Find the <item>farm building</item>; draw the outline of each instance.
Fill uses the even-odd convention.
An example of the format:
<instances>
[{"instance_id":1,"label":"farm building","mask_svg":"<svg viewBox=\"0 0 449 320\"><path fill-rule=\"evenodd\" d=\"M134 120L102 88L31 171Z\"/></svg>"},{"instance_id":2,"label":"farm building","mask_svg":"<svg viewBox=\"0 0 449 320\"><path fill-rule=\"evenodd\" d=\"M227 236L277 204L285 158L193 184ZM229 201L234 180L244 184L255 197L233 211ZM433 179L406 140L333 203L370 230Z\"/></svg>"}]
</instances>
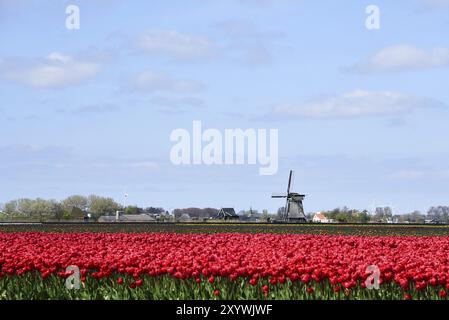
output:
<instances>
[{"instance_id":1,"label":"farm building","mask_svg":"<svg viewBox=\"0 0 449 320\"><path fill-rule=\"evenodd\" d=\"M331 220L326 217L323 213L319 212L316 212L312 220L312 222L317 223L328 223L332 222Z\"/></svg>"},{"instance_id":2,"label":"farm building","mask_svg":"<svg viewBox=\"0 0 449 320\"><path fill-rule=\"evenodd\" d=\"M221 208L216 217L215 218L215 219L232 220L239 220L240 218L236 213L234 209L235 208Z\"/></svg>"}]
</instances>

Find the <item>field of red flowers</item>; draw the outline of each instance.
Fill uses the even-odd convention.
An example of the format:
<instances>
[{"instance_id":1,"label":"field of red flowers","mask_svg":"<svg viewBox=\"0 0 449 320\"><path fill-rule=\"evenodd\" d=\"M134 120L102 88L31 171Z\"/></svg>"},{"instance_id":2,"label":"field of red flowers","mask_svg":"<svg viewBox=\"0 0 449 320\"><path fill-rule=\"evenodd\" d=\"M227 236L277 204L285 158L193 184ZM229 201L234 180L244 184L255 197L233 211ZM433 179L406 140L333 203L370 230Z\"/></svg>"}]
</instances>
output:
<instances>
[{"instance_id":1,"label":"field of red flowers","mask_svg":"<svg viewBox=\"0 0 449 320\"><path fill-rule=\"evenodd\" d=\"M15 233L0 233L0 299L445 299L449 286L449 237L363 236L222 233L212 234L140 233L59 233L19 232ZM379 289L366 289L365 281L370 274L366 269L372 264L380 269ZM80 271L80 289L66 289L66 278L74 278L72 272L65 271L68 266L77 266Z\"/></svg>"}]
</instances>

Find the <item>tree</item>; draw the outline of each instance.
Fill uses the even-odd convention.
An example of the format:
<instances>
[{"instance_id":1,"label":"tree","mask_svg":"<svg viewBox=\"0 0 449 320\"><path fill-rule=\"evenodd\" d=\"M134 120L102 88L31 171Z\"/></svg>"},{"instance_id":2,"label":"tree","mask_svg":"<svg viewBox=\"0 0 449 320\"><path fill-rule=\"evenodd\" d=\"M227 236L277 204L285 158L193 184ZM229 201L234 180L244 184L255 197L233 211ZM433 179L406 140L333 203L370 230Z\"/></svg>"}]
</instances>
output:
<instances>
[{"instance_id":1,"label":"tree","mask_svg":"<svg viewBox=\"0 0 449 320\"><path fill-rule=\"evenodd\" d=\"M54 203L53 205L53 209L54 217L59 221L65 217L65 215L66 217L68 212L61 203Z\"/></svg>"},{"instance_id":2,"label":"tree","mask_svg":"<svg viewBox=\"0 0 449 320\"><path fill-rule=\"evenodd\" d=\"M103 215L109 215L113 214L117 211L120 210L121 206L112 199L113 198L102 197L94 195L90 195L88 198L88 204L89 210L93 217L97 219L98 218Z\"/></svg>"},{"instance_id":3,"label":"tree","mask_svg":"<svg viewBox=\"0 0 449 320\"><path fill-rule=\"evenodd\" d=\"M425 218L423 214L419 211L416 210L411 213L410 214L410 222L415 223L423 223L425 222Z\"/></svg>"},{"instance_id":4,"label":"tree","mask_svg":"<svg viewBox=\"0 0 449 320\"><path fill-rule=\"evenodd\" d=\"M31 216L34 217L39 218L40 221L43 221L52 216L55 216L55 211L54 213L56 202L57 201L51 200L45 200L39 198L35 200L31 200L30 207L31 212Z\"/></svg>"},{"instance_id":5,"label":"tree","mask_svg":"<svg viewBox=\"0 0 449 320\"><path fill-rule=\"evenodd\" d=\"M362 223L366 223L369 222L371 217L370 216L369 212L367 210L363 210L363 211L359 213L359 217L358 222Z\"/></svg>"},{"instance_id":6,"label":"tree","mask_svg":"<svg viewBox=\"0 0 449 320\"><path fill-rule=\"evenodd\" d=\"M387 206L388 207L377 207L375 210L375 212L374 217L376 221L385 222L392 219L393 215L393 212L391 208Z\"/></svg>"},{"instance_id":7,"label":"tree","mask_svg":"<svg viewBox=\"0 0 449 320\"><path fill-rule=\"evenodd\" d=\"M144 211L152 214L159 214L164 212L165 210L163 208L149 207L147 209L146 207Z\"/></svg>"},{"instance_id":8,"label":"tree","mask_svg":"<svg viewBox=\"0 0 449 320\"><path fill-rule=\"evenodd\" d=\"M278 208L276 215L276 218L280 220L283 220L285 217L285 207L282 207Z\"/></svg>"},{"instance_id":9,"label":"tree","mask_svg":"<svg viewBox=\"0 0 449 320\"><path fill-rule=\"evenodd\" d=\"M7 215L11 217L17 214L17 201L13 200L6 203L4 205L3 211L5 215Z\"/></svg>"},{"instance_id":10,"label":"tree","mask_svg":"<svg viewBox=\"0 0 449 320\"><path fill-rule=\"evenodd\" d=\"M31 218L33 215L32 208L32 204L33 200L24 198L26 199L20 199L16 200L16 213L18 216Z\"/></svg>"},{"instance_id":11,"label":"tree","mask_svg":"<svg viewBox=\"0 0 449 320\"><path fill-rule=\"evenodd\" d=\"M268 210L264 209L263 211L260 219L265 222L269 220L268 219L270 218L269 212L268 214Z\"/></svg>"},{"instance_id":12,"label":"tree","mask_svg":"<svg viewBox=\"0 0 449 320\"><path fill-rule=\"evenodd\" d=\"M83 219L85 215L85 212L79 208L77 207L73 207L72 210L65 213L65 218L79 219Z\"/></svg>"},{"instance_id":13,"label":"tree","mask_svg":"<svg viewBox=\"0 0 449 320\"><path fill-rule=\"evenodd\" d=\"M338 222L343 223L348 222L348 217L347 213L346 213L342 211L340 212L335 216L337 217L335 217Z\"/></svg>"},{"instance_id":14,"label":"tree","mask_svg":"<svg viewBox=\"0 0 449 320\"><path fill-rule=\"evenodd\" d=\"M205 214L203 215L208 218L210 217L214 217L218 215L219 210L215 208L211 208L207 207L209 208L204 208L203 210Z\"/></svg>"},{"instance_id":15,"label":"tree","mask_svg":"<svg viewBox=\"0 0 449 320\"><path fill-rule=\"evenodd\" d=\"M125 210L125 214L138 214L142 212L143 211L142 208L140 208L136 206L128 206Z\"/></svg>"},{"instance_id":16,"label":"tree","mask_svg":"<svg viewBox=\"0 0 449 320\"><path fill-rule=\"evenodd\" d=\"M447 206L439 206L433 207L433 206L428 209L427 214L427 219L431 220L435 220L446 223L449 222L449 207Z\"/></svg>"},{"instance_id":17,"label":"tree","mask_svg":"<svg viewBox=\"0 0 449 320\"><path fill-rule=\"evenodd\" d=\"M391 207L387 206L388 207L384 207L384 215L387 220L391 220L393 216L393 211Z\"/></svg>"},{"instance_id":18,"label":"tree","mask_svg":"<svg viewBox=\"0 0 449 320\"><path fill-rule=\"evenodd\" d=\"M34 200L30 199L24 199L12 200L5 204L4 213L12 218L16 217L20 219L37 219L42 221L46 219L55 215L55 204L58 203L54 200L46 200L38 198Z\"/></svg>"},{"instance_id":19,"label":"tree","mask_svg":"<svg viewBox=\"0 0 449 320\"><path fill-rule=\"evenodd\" d=\"M74 208L79 208L77 209L85 210L88 204L88 200L87 197L79 195L73 195L68 197L62 201L62 204L64 208L70 211Z\"/></svg>"}]
</instances>

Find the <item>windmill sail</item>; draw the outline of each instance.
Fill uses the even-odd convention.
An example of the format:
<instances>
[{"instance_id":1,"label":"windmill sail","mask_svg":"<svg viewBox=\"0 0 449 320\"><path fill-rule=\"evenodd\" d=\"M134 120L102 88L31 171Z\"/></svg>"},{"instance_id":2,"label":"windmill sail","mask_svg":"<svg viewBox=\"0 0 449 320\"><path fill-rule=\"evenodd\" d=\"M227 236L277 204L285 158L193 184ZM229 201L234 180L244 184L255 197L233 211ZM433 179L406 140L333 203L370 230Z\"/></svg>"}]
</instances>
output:
<instances>
[{"instance_id":1,"label":"windmill sail","mask_svg":"<svg viewBox=\"0 0 449 320\"><path fill-rule=\"evenodd\" d=\"M290 171L288 185L287 190L287 194L291 193L290 192L290 190L292 179L293 172L291 169Z\"/></svg>"},{"instance_id":2,"label":"windmill sail","mask_svg":"<svg viewBox=\"0 0 449 320\"><path fill-rule=\"evenodd\" d=\"M276 193L272 193L271 197L274 198L285 198L287 197L287 193L283 193L277 192Z\"/></svg>"}]
</instances>

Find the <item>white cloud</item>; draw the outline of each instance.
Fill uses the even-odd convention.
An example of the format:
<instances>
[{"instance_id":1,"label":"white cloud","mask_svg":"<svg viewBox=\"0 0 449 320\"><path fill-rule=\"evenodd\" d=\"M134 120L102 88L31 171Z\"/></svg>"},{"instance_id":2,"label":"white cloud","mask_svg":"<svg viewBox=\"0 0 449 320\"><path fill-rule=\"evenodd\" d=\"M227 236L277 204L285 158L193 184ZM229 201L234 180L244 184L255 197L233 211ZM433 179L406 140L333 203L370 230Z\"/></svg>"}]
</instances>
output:
<instances>
[{"instance_id":1,"label":"white cloud","mask_svg":"<svg viewBox=\"0 0 449 320\"><path fill-rule=\"evenodd\" d=\"M101 65L97 62L89 61L75 58L71 56L56 52L52 52L43 59L4 59L0 65L0 70L4 78L28 86L41 89L54 88L59 88L67 86L79 84L84 80L95 76L99 70Z\"/></svg>"},{"instance_id":2,"label":"white cloud","mask_svg":"<svg viewBox=\"0 0 449 320\"><path fill-rule=\"evenodd\" d=\"M175 60L189 60L207 57L213 55L216 49L214 44L211 40L204 36L178 32L173 30L166 30L150 29L145 32L138 40L137 44L140 49L149 54L161 55L169 57Z\"/></svg>"},{"instance_id":3,"label":"white cloud","mask_svg":"<svg viewBox=\"0 0 449 320\"><path fill-rule=\"evenodd\" d=\"M132 82L131 86L131 90L143 93L151 93L159 91L171 92L176 93L186 93L197 92L203 88L203 84L199 82L194 80L190 80L174 79L170 76L164 73L157 73L149 71L145 71L137 75L135 79Z\"/></svg>"},{"instance_id":4,"label":"white cloud","mask_svg":"<svg viewBox=\"0 0 449 320\"><path fill-rule=\"evenodd\" d=\"M182 32L174 30L151 29L144 32L137 40L135 44L138 50L151 56L161 57L172 61L181 62L204 61L204 59L213 59L220 58L220 61L227 59L253 66L256 65L265 65L270 63L274 60L272 52L274 42L285 36L284 32L275 31L262 31L255 24L248 20L240 19L233 19L219 22L214 24L218 33L215 39L202 35Z\"/></svg>"},{"instance_id":5,"label":"white cloud","mask_svg":"<svg viewBox=\"0 0 449 320\"><path fill-rule=\"evenodd\" d=\"M344 94L307 102L294 104L284 104L277 106L273 109L272 114L276 116L287 117L348 117L371 116L394 115L408 113L415 109L442 105L442 103L432 99L413 96L396 92L382 91L372 91L356 90Z\"/></svg>"},{"instance_id":6,"label":"white cloud","mask_svg":"<svg viewBox=\"0 0 449 320\"><path fill-rule=\"evenodd\" d=\"M437 48L427 51L405 44L398 44L386 48L361 61L350 69L350 70L362 73L374 73L397 72L416 70L449 66L449 49L445 48Z\"/></svg>"}]
</instances>

